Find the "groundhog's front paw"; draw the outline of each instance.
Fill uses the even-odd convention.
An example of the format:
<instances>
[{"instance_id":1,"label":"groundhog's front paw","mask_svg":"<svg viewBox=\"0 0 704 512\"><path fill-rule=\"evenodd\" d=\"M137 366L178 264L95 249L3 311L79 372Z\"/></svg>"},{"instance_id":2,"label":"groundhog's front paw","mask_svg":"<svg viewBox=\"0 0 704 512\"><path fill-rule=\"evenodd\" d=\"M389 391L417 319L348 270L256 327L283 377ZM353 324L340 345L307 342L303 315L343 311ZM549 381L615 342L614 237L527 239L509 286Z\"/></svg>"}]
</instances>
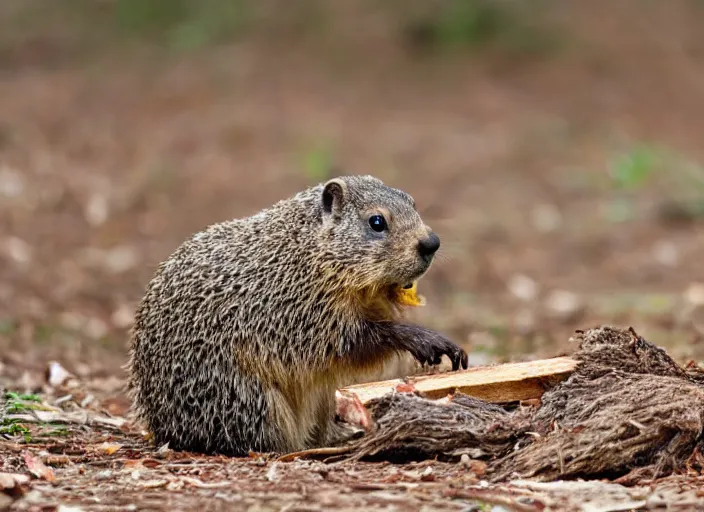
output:
<instances>
[{"instance_id":1,"label":"groundhog's front paw","mask_svg":"<svg viewBox=\"0 0 704 512\"><path fill-rule=\"evenodd\" d=\"M425 331L423 338L416 338L416 343L409 350L414 357L422 364L437 365L441 363L441 357L446 354L452 363L452 370L457 371L461 365L463 369L467 369L468 365L468 356L464 350L453 342L438 333L430 331Z\"/></svg>"}]
</instances>

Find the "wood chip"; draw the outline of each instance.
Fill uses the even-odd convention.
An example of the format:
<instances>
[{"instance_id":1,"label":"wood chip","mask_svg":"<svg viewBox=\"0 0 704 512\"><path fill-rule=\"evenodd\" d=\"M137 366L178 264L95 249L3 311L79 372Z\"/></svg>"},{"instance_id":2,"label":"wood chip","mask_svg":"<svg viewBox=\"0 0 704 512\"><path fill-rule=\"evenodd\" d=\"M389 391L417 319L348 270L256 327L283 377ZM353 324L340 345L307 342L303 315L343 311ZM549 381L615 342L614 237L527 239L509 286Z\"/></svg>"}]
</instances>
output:
<instances>
[{"instance_id":1,"label":"wood chip","mask_svg":"<svg viewBox=\"0 0 704 512\"><path fill-rule=\"evenodd\" d=\"M545 390L570 375L578 365L577 361L567 357L560 357L551 359L472 368L466 370L408 378L407 381L396 379L350 386L339 390L339 394L347 399L355 395L365 407L370 401L380 398L388 393L404 391L412 389L424 397L432 399L439 399L455 392L460 392L488 402L501 403L539 399Z\"/></svg>"}]
</instances>

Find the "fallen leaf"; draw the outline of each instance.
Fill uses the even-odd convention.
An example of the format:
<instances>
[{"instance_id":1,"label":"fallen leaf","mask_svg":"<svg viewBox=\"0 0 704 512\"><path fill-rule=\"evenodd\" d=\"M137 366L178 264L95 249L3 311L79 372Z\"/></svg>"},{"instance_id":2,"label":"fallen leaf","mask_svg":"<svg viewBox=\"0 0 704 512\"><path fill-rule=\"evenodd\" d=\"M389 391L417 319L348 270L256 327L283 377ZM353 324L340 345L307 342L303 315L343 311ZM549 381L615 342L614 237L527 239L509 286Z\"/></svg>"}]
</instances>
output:
<instances>
[{"instance_id":1,"label":"fallen leaf","mask_svg":"<svg viewBox=\"0 0 704 512\"><path fill-rule=\"evenodd\" d=\"M179 490L183 488L185 484L184 483L183 481L177 480L172 480L167 484L166 489L171 491L175 490Z\"/></svg>"},{"instance_id":2,"label":"fallen leaf","mask_svg":"<svg viewBox=\"0 0 704 512\"><path fill-rule=\"evenodd\" d=\"M144 458L146 459L142 459L142 464L145 468L152 469L159 467L163 464L163 462L159 460L151 458Z\"/></svg>"},{"instance_id":3,"label":"fallen leaf","mask_svg":"<svg viewBox=\"0 0 704 512\"><path fill-rule=\"evenodd\" d=\"M268 480L272 482L278 481L279 477L277 474L277 463L275 460L267 472L266 475L267 480Z\"/></svg>"},{"instance_id":4,"label":"fallen leaf","mask_svg":"<svg viewBox=\"0 0 704 512\"><path fill-rule=\"evenodd\" d=\"M232 485L230 481L213 482L207 483L193 477L181 477L180 480L187 484L197 488L206 489L218 488L227 487Z\"/></svg>"},{"instance_id":5,"label":"fallen leaf","mask_svg":"<svg viewBox=\"0 0 704 512\"><path fill-rule=\"evenodd\" d=\"M52 466L63 466L70 465L71 461L69 456L64 454L60 454L56 455L50 455L46 457L45 464Z\"/></svg>"},{"instance_id":6,"label":"fallen leaf","mask_svg":"<svg viewBox=\"0 0 704 512\"><path fill-rule=\"evenodd\" d=\"M69 380L73 378L73 375L64 368L59 362L55 361L51 361L48 366L46 373L46 379L49 385L53 387L58 387L63 385Z\"/></svg>"},{"instance_id":7,"label":"fallen leaf","mask_svg":"<svg viewBox=\"0 0 704 512\"><path fill-rule=\"evenodd\" d=\"M29 471L38 478L40 478L52 482L56 479L53 470L44 464L39 457L34 456L28 451L23 451L23 457Z\"/></svg>"},{"instance_id":8,"label":"fallen leaf","mask_svg":"<svg viewBox=\"0 0 704 512\"><path fill-rule=\"evenodd\" d=\"M156 488L165 487L169 484L169 480L150 480L146 481L140 482L139 486L145 488Z\"/></svg>"},{"instance_id":9,"label":"fallen leaf","mask_svg":"<svg viewBox=\"0 0 704 512\"><path fill-rule=\"evenodd\" d=\"M421 481L434 481L436 478L432 467L429 466L421 473L420 478Z\"/></svg>"},{"instance_id":10,"label":"fallen leaf","mask_svg":"<svg viewBox=\"0 0 704 512\"><path fill-rule=\"evenodd\" d=\"M122 445L121 445L117 443L113 443L103 442L98 448L98 450L107 455L111 455L115 453L122 448Z\"/></svg>"},{"instance_id":11,"label":"fallen leaf","mask_svg":"<svg viewBox=\"0 0 704 512\"><path fill-rule=\"evenodd\" d=\"M25 475L21 474L13 473L0 473L0 490L10 490L29 482L29 477Z\"/></svg>"},{"instance_id":12,"label":"fallen leaf","mask_svg":"<svg viewBox=\"0 0 704 512\"><path fill-rule=\"evenodd\" d=\"M405 383L400 383L395 386L395 391L401 393L411 393L415 392L415 388L413 383L407 383L403 382Z\"/></svg>"},{"instance_id":13,"label":"fallen leaf","mask_svg":"<svg viewBox=\"0 0 704 512\"><path fill-rule=\"evenodd\" d=\"M537 296L539 292L539 285L530 277L520 274L516 274L510 278L507 284L509 290L513 296L520 300L527 302L533 301Z\"/></svg>"},{"instance_id":14,"label":"fallen leaf","mask_svg":"<svg viewBox=\"0 0 704 512\"><path fill-rule=\"evenodd\" d=\"M57 512L83 512L83 509L82 509L78 507L62 505L59 505L58 509L57 507Z\"/></svg>"},{"instance_id":15,"label":"fallen leaf","mask_svg":"<svg viewBox=\"0 0 704 512\"><path fill-rule=\"evenodd\" d=\"M478 460L471 460L468 465L468 469L470 469L472 473L479 477L483 477L486 473L487 469L487 465L485 462Z\"/></svg>"},{"instance_id":16,"label":"fallen leaf","mask_svg":"<svg viewBox=\"0 0 704 512\"><path fill-rule=\"evenodd\" d=\"M110 470L104 470L95 474L94 477L95 480L106 480L110 479L113 475L113 472Z\"/></svg>"}]
</instances>

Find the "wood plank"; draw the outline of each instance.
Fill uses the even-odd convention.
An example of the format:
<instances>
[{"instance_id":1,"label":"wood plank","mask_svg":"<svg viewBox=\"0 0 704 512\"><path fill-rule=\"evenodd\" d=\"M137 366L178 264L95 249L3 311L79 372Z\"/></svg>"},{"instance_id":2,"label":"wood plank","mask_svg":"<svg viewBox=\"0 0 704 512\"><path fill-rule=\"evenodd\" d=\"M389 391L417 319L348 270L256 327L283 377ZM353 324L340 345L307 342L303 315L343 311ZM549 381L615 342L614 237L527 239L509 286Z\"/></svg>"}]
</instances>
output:
<instances>
[{"instance_id":1,"label":"wood plank","mask_svg":"<svg viewBox=\"0 0 704 512\"><path fill-rule=\"evenodd\" d=\"M502 403L540 398L545 390L566 378L572 373L578 364L576 360L566 357L559 357L550 359L471 368L466 370L413 377L406 380L396 379L348 386L338 391L343 395L356 396L363 405L397 389L414 389L425 397L433 399L441 398L456 391L493 403Z\"/></svg>"}]
</instances>

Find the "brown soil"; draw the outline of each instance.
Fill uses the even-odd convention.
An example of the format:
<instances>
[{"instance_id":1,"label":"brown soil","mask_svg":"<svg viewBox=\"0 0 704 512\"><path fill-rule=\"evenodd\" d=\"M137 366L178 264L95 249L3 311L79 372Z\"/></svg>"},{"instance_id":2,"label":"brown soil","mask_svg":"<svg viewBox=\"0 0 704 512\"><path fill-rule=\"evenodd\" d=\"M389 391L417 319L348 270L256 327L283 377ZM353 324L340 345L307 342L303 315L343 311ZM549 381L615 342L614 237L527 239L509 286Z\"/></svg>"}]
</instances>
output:
<instances>
[{"instance_id":1,"label":"brown soil","mask_svg":"<svg viewBox=\"0 0 704 512\"><path fill-rule=\"evenodd\" d=\"M191 510L195 507L211 510L310 510L399 507L405 510L480 510L492 503L513 510L585 510L585 503L597 510L650 509L666 504L673 509L691 510L704 507L701 490L704 371L698 367L680 368L666 353L629 330L598 328L579 335L581 345L574 357L581 361L573 375L544 394L540 406L505 408L465 396L455 395L450 402L433 401L405 393L388 395L370 406L376 425L371 433L346 447L348 452L322 461L299 458L283 463L276 454L255 454L243 459L178 452L151 444L137 426L107 412L125 411L114 399L117 383L102 383L94 396L73 379L46 391L43 403L11 397L12 407L25 406L26 410L7 410L6 423L24 427L14 442L0 440L0 505L13 510L56 510L60 506L76 505L82 510Z\"/></svg>"}]
</instances>

